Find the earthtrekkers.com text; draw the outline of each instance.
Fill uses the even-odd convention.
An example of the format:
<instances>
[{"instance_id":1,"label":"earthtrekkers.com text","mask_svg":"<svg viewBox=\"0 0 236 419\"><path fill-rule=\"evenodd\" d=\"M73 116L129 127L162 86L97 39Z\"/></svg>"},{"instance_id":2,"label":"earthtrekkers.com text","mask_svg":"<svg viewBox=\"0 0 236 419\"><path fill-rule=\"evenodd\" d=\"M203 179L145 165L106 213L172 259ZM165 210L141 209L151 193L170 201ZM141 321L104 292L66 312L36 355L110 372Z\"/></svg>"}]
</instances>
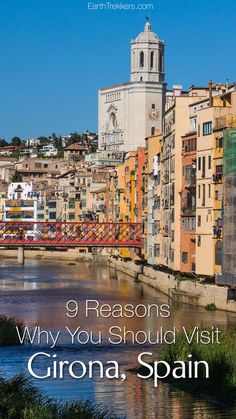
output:
<instances>
[{"instance_id":1,"label":"earthtrekkers.com text","mask_svg":"<svg viewBox=\"0 0 236 419\"><path fill-rule=\"evenodd\" d=\"M99 2L101 3L88 2L88 10L93 10L91 11L98 10L115 10L113 11L119 10L123 10L127 11L132 10L130 11L139 10L143 10L147 11L150 10L154 10L154 4L152 3L141 3L137 4L131 3L124 3L118 2L114 3L108 2Z\"/></svg>"}]
</instances>

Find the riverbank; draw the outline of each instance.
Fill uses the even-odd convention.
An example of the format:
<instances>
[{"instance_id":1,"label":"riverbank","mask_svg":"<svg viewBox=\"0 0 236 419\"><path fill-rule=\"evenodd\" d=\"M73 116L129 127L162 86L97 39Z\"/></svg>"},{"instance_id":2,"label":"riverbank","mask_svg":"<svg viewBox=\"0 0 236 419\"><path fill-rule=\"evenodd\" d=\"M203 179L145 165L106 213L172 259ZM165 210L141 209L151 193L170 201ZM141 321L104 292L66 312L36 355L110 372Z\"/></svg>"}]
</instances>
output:
<instances>
[{"instance_id":1,"label":"riverbank","mask_svg":"<svg viewBox=\"0 0 236 419\"><path fill-rule=\"evenodd\" d=\"M150 266L144 266L137 264L134 261L111 257L108 260L108 266L118 271L125 273L135 279L152 287L168 296L173 300L180 303L184 303L206 307L213 307L217 309L236 313L236 302L228 299L228 287L221 287L214 284L208 284L190 279L183 280L170 273L159 271Z\"/></svg>"},{"instance_id":2,"label":"riverbank","mask_svg":"<svg viewBox=\"0 0 236 419\"><path fill-rule=\"evenodd\" d=\"M166 372L166 368L163 361L167 363L173 371L176 367L176 377L174 379L171 374L163 379L172 385L188 392L196 392L208 396L225 404L233 403L236 399L236 355L235 351L236 341L236 327L225 331L221 331L220 338L220 343L215 342L207 344L202 344L194 340L190 343L188 343L184 332L181 332L177 335L175 343L166 346L158 352L157 361L161 359L161 363L159 367L159 375L165 377ZM183 378L189 368L189 354L191 354L191 365L195 365L195 362L203 363L202 361L208 365L209 373L209 377L206 379L205 370L205 365L202 369L198 368L199 373L197 379L192 375L193 378ZM138 369L138 372L143 375L150 373L149 369L143 367ZM182 361L186 367L176 366L176 361ZM190 336L193 329L189 330Z\"/></svg>"},{"instance_id":3,"label":"riverbank","mask_svg":"<svg viewBox=\"0 0 236 419\"><path fill-rule=\"evenodd\" d=\"M40 249L36 249L24 250L25 255L25 259L49 260L55 260L74 261L72 262L81 261L92 261L96 260L101 261L106 261L108 257L98 253L87 252L85 249L78 248L74 248L76 249L54 250ZM18 253L18 249L0 249L0 258L3 259L8 258L17 259Z\"/></svg>"},{"instance_id":4,"label":"riverbank","mask_svg":"<svg viewBox=\"0 0 236 419\"><path fill-rule=\"evenodd\" d=\"M18 375L12 379L8 380L0 378L0 392L1 396L0 401L0 417L8 419L37 419L66 419L70 418L85 419L114 419L117 417L111 409L106 409L101 406L94 405L89 402L72 402L62 403L55 400L44 397L37 388L32 385L29 379L22 375Z\"/></svg>"}]
</instances>

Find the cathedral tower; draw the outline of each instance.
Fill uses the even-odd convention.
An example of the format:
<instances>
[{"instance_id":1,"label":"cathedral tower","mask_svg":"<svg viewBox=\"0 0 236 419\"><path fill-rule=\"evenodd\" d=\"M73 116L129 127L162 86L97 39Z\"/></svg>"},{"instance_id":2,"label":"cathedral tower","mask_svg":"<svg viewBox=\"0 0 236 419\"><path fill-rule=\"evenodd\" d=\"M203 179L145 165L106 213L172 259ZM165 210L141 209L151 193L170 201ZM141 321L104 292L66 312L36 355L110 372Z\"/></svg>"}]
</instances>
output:
<instances>
[{"instance_id":1,"label":"cathedral tower","mask_svg":"<svg viewBox=\"0 0 236 419\"><path fill-rule=\"evenodd\" d=\"M164 106L165 94L166 85L164 81L164 44L154 32L152 32L150 23L147 21L143 30L135 39L131 41L131 67L130 82L117 85L105 88L99 90L99 150L108 150L131 151L140 146L145 146L145 138L154 134L156 129L162 129L162 118Z\"/></svg>"},{"instance_id":2,"label":"cathedral tower","mask_svg":"<svg viewBox=\"0 0 236 419\"><path fill-rule=\"evenodd\" d=\"M135 38L137 39L131 41L131 66L130 81L133 82L141 81L150 82L164 82L164 42L159 39L156 33L152 32L150 23L147 21L144 28L144 32L142 32Z\"/></svg>"}]
</instances>

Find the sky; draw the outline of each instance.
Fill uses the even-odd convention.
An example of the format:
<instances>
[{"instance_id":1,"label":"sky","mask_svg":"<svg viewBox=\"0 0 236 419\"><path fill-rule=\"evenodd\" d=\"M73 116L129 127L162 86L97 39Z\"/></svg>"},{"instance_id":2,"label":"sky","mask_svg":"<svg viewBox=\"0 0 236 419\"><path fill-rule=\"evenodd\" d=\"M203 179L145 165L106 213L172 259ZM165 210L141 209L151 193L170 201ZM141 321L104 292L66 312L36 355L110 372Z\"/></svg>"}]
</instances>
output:
<instances>
[{"instance_id":1,"label":"sky","mask_svg":"<svg viewBox=\"0 0 236 419\"><path fill-rule=\"evenodd\" d=\"M144 29L145 17L149 16L152 29L165 43L165 66L166 80L169 89L174 84L182 84L186 90L191 85L206 85L209 79L215 81L236 81L235 27L236 17L236 0L133 0L109 1L117 4L152 5L151 10L132 10L112 9L93 10L100 1L70 0L0 0L0 137L9 140L16 135L24 139L36 136L49 135L53 132L63 135L76 131L97 131L97 118L98 88L129 81L130 61L130 40L135 38Z\"/></svg>"}]
</instances>

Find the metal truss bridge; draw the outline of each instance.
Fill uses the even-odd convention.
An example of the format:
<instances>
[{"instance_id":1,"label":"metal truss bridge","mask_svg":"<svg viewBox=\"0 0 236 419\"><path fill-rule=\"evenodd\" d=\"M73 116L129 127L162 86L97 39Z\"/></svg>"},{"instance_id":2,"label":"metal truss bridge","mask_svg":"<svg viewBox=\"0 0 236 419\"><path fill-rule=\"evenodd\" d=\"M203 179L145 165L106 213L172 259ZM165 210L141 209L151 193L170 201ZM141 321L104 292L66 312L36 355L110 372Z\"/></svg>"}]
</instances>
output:
<instances>
[{"instance_id":1,"label":"metal truss bridge","mask_svg":"<svg viewBox=\"0 0 236 419\"><path fill-rule=\"evenodd\" d=\"M116 223L104 222L100 223L96 222L20 222L8 221L6 222L0 222L0 246L13 247L17 246L26 247L48 246L53 247L134 247L138 248L141 247L141 223Z\"/></svg>"}]
</instances>

